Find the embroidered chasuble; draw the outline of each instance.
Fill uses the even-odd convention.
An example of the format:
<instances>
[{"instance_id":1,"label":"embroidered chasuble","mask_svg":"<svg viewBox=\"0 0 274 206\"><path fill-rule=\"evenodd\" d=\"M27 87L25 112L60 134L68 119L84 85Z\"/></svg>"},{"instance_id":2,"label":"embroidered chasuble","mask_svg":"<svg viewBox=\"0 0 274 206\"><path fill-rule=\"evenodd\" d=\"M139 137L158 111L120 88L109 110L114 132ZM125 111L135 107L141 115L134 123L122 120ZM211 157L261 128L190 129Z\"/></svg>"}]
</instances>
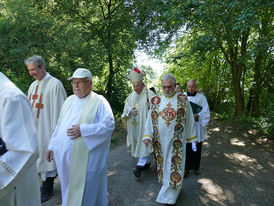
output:
<instances>
[{"instance_id":1,"label":"embroidered chasuble","mask_svg":"<svg viewBox=\"0 0 274 206\"><path fill-rule=\"evenodd\" d=\"M147 148L143 142L143 138L145 126L145 122L147 118L148 113L147 104L147 93L145 92L148 92L148 96L149 100L155 95L151 90L146 91L145 87L144 86L142 93L138 94L134 91L127 97L122 115L121 117L126 125L127 129L127 147L131 152L132 156L137 158L140 157L145 157L151 154L153 150L154 149L150 146ZM135 107L138 111L138 115L136 116L129 116L129 114L130 110Z\"/></svg>"},{"instance_id":2,"label":"embroidered chasuble","mask_svg":"<svg viewBox=\"0 0 274 206\"><path fill-rule=\"evenodd\" d=\"M61 184L62 196L62 206L71 206L78 205L82 206L91 205L107 205L107 161L110 142L112 132L113 132L115 123L111 109L104 97L93 92L85 98L79 98L74 95L70 96L65 102L61 111L57 126L54 132L48 149L53 151ZM72 140L66 133L67 129L76 124L80 124L80 129L83 136Z\"/></svg>"},{"instance_id":3,"label":"embroidered chasuble","mask_svg":"<svg viewBox=\"0 0 274 206\"><path fill-rule=\"evenodd\" d=\"M157 167L158 180L163 184L157 198L157 202L169 204L174 204L176 201L182 186L185 161L185 148L186 140L191 142L197 140L192 110L186 96L181 93L175 93L169 97L162 95L153 97L151 101L152 105L146 123L144 138L152 139Z\"/></svg>"},{"instance_id":4,"label":"embroidered chasuble","mask_svg":"<svg viewBox=\"0 0 274 206\"><path fill-rule=\"evenodd\" d=\"M28 91L28 96L32 109L36 128L37 132L39 151L39 157L37 161L38 172L43 173L48 171L52 171L56 170L54 161L49 163L46 159L46 153L50 140L52 134L56 126L61 108L67 96L64 88L61 82L57 79L47 73L43 80L37 80L32 83Z\"/></svg>"},{"instance_id":5,"label":"embroidered chasuble","mask_svg":"<svg viewBox=\"0 0 274 206\"><path fill-rule=\"evenodd\" d=\"M0 156L0 206L37 206L41 205L38 175L35 162L38 156L38 149L37 140L31 107L27 98L5 75L0 72L0 112L1 116L0 121L0 136L5 143L8 151L1 155Z\"/></svg>"}]
</instances>

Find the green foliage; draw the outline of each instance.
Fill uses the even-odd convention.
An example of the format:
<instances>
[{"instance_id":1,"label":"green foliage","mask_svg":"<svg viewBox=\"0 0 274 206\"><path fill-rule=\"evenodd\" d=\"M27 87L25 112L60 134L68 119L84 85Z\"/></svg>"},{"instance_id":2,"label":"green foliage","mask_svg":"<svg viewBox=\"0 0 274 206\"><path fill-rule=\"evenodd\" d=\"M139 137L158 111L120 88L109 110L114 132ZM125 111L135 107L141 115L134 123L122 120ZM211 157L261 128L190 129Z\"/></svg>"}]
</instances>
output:
<instances>
[{"instance_id":1,"label":"green foliage","mask_svg":"<svg viewBox=\"0 0 274 206\"><path fill-rule=\"evenodd\" d=\"M106 96L116 114L122 111L125 99L132 89L126 79L128 69L132 68L134 57L133 53L137 46L157 55L163 55L168 65L166 71L174 73L178 80L186 89L186 83L189 78L195 78L198 83L198 88L204 92L212 109L219 112L223 111L226 116L232 115L232 107L237 112L243 113L244 105L248 114L255 116L264 115L264 119L259 120L268 122L273 121L266 111L273 111L273 105L267 104L273 91L273 30L273 1L267 0L224 0L208 0L204 1L196 0L179 1L173 0L168 1L162 0L98 1L70 0L66 1L58 0L47 1L27 0L0 0L0 69L25 92L33 80L28 74L23 60L36 53L44 57L47 71L62 81L68 93L72 93L71 84L66 80L78 66L88 68L94 76L94 90ZM155 78L151 68L147 67L148 83Z\"/></svg>"},{"instance_id":2,"label":"green foliage","mask_svg":"<svg viewBox=\"0 0 274 206\"><path fill-rule=\"evenodd\" d=\"M23 3L24 1L11 0L6 2L6 4L0 4L1 15L0 18L0 65L0 70L9 76L12 80L16 84L25 92L26 92L29 85L31 81L32 81L27 72L26 67L24 64L24 59L31 54L41 54L47 59L48 44L46 43L53 41L52 37L48 35L48 31L52 26L52 22L46 18L42 16L37 15L28 5Z\"/></svg>"},{"instance_id":3,"label":"green foliage","mask_svg":"<svg viewBox=\"0 0 274 206\"><path fill-rule=\"evenodd\" d=\"M134 17L132 4L127 6L123 1L79 1L62 1L56 0L52 1L20 0L7 0L0 3L0 70L7 74L25 93L33 80L28 74L24 63L24 59L34 54L38 54L44 57L46 64L46 70L63 82L68 94L72 94L72 89L67 77L71 75L76 68L81 67L89 68L96 80L94 86L94 90L106 96L113 107L114 112L121 112L126 97L130 91L128 84L125 78L127 70L132 67L133 56L133 52L137 46L137 36L135 33Z\"/></svg>"},{"instance_id":4,"label":"green foliage","mask_svg":"<svg viewBox=\"0 0 274 206\"><path fill-rule=\"evenodd\" d=\"M273 81L271 69L273 62L273 16L271 12L273 5L273 1L258 1L254 0L242 1L235 0L231 1L223 1L207 0L205 1L185 1L183 2L173 1L169 4L170 8L166 9L162 13L166 18L165 23L173 21L175 19L181 23L173 24L173 29L165 27L168 38L174 37L174 42L165 55L168 66L168 71L174 73L180 83L185 84L188 78L195 78L202 89L208 98L211 108L215 109L228 102L235 108L235 115L245 114L245 105L250 115L259 116L259 109L263 113L265 107L260 105L267 94L271 92L271 81ZM177 18L172 15L171 11L177 14L181 14L181 18ZM159 22L158 26L162 29L164 23ZM166 47L161 47L164 52ZM173 32L176 31L176 37ZM167 11L170 15L166 15Z\"/></svg>"}]
</instances>

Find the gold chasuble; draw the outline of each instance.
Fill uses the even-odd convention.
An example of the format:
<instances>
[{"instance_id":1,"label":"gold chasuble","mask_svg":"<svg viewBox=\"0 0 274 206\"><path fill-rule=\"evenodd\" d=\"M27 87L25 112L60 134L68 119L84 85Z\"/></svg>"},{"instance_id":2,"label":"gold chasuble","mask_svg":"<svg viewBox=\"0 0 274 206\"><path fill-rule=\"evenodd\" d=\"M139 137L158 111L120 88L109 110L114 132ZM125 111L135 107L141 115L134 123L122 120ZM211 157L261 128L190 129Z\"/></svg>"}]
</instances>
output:
<instances>
[{"instance_id":1,"label":"gold chasuble","mask_svg":"<svg viewBox=\"0 0 274 206\"><path fill-rule=\"evenodd\" d=\"M74 139L73 149L71 156L71 162L69 176L69 186L67 200L67 206L78 206L82 205L83 196L85 187L86 179L86 174L88 166L89 155L89 151L82 137ZM79 124L85 123L92 124L96 115L100 102L99 95L93 92L91 92L88 96L80 116ZM62 119L70 107L76 95L71 95L65 103L62 109L60 116L60 120Z\"/></svg>"}]
</instances>

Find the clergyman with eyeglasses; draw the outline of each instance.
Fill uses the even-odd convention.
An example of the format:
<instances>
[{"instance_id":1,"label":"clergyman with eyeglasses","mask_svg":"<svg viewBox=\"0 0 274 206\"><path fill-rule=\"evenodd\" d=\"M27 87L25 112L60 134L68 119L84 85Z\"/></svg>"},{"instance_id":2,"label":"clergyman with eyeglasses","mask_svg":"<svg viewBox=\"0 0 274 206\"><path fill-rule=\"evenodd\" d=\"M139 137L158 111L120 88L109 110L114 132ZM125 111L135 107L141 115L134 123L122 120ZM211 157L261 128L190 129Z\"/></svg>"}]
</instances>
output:
<instances>
[{"instance_id":1,"label":"clergyman with eyeglasses","mask_svg":"<svg viewBox=\"0 0 274 206\"><path fill-rule=\"evenodd\" d=\"M61 110L57 126L53 134L48 149L47 156L48 162L55 160L61 185L62 199L62 206L71 206L80 205L85 206L89 205L98 206L107 206L108 202L107 195L107 170L108 154L110 145L111 135L115 127L115 122L111 107L108 102L103 96L93 92L92 74L88 69L82 68L78 68L68 80L71 80L74 94L67 98Z\"/></svg>"},{"instance_id":2,"label":"clergyman with eyeglasses","mask_svg":"<svg viewBox=\"0 0 274 206\"><path fill-rule=\"evenodd\" d=\"M159 203L170 205L175 205L179 194L182 188L185 164L185 155L186 141L195 142L197 138L196 133L193 114L192 113L192 109L188 100L187 96L182 93L175 90L176 80L172 74L165 74L161 80L162 88L163 91L161 95L153 97L151 101L152 103L146 122L143 142L148 146L153 145L155 158L157 166L158 179L162 186L156 200Z\"/></svg>"}]
</instances>

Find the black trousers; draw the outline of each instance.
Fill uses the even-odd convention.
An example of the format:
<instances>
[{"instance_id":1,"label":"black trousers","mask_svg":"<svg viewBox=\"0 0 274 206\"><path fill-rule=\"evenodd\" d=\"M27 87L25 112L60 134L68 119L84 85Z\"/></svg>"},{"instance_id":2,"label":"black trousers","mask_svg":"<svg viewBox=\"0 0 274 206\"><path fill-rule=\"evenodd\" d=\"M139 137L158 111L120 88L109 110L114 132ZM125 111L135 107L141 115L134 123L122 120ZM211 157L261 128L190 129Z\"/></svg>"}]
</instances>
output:
<instances>
[{"instance_id":1,"label":"black trousers","mask_svg":"<svg viewBox=\"0 0 274 206\"><path fill-rule=\"evenodd\" d=\"M198 142L196 146L197 147L197 151L195 153L192 149L192 143L186 143L186 155L185 170L199 170L200 166L201 155L202 147L202 142Z\"/></svg>"}]
</instances>

